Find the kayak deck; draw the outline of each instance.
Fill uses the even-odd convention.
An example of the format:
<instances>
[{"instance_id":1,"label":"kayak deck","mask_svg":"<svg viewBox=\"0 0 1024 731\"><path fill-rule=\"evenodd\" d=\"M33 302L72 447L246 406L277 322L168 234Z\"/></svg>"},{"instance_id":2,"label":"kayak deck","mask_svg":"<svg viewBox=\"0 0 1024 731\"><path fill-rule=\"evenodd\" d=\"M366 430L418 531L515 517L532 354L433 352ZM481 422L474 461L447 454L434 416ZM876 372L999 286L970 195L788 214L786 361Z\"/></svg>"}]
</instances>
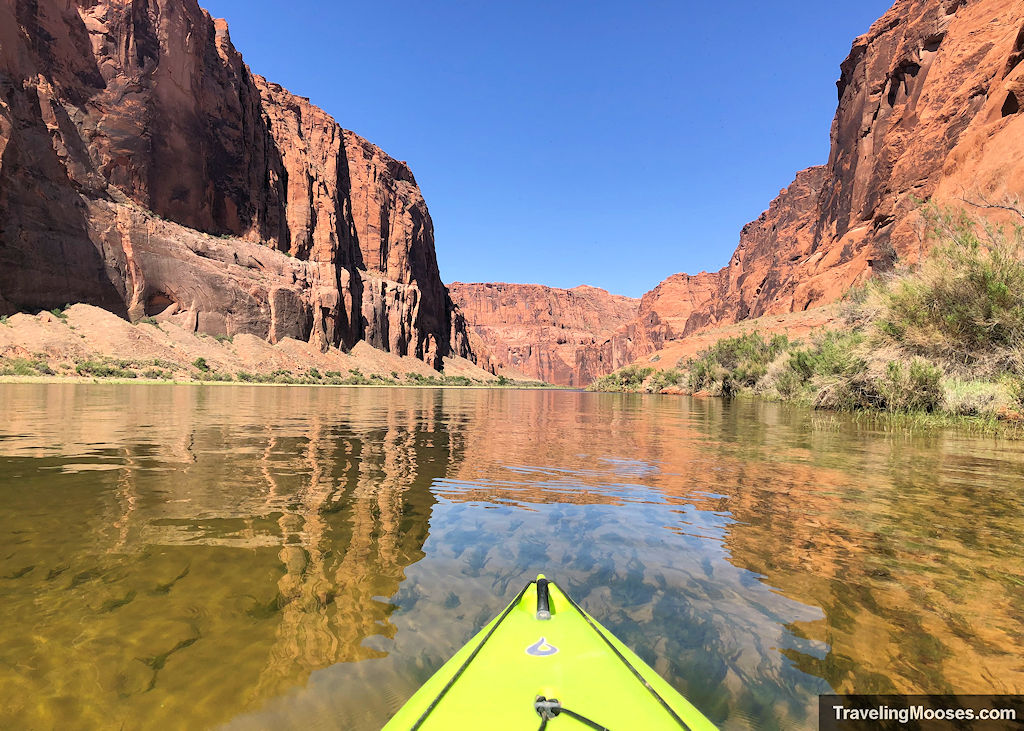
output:
<instances>
[{"instance_id":1,"label":"kayak deck","mask_svg":"<svg viewBox=\"0 0 1024 731\"><path fill-rule=\"evenodd\" d=\"M558 729L603 728L615 731L631 729L688 729L706 731L716 727L628 648L590 617L553 583L541 577L527 585L511 604L429 679L385 727L385 731L484 728L496 730Z\"/></svg>"}]
</instances>

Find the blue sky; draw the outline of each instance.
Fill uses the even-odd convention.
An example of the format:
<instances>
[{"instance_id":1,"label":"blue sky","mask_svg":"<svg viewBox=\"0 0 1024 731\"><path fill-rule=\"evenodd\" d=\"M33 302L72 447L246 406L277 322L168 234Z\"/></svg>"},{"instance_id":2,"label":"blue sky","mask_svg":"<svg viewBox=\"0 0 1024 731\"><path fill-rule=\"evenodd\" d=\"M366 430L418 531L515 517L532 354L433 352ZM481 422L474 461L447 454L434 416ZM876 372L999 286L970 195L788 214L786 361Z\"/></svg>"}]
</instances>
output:
<instances>
[{"instance_id":1,"label":"blue sky","mask_svg":"<svg viewBox=\"0 0 1024 731\"><path fill-rule=\"evenodd\" d=\"M253 70L312 101L398 159L408 161L424 193L435 224L438 256L443 280L533 282L562 287L589 284L637 297L673 273L718 269L728 261L744 224L756 218L799 169L825 162L837 99L835 81L852 41L891 5L890 0L824 3L819 0L790 0L786 3L571 0L502 2L441 0L352 2L241 0L199 0L213 15L228 18L233 40Z\"/></svg>"}]
</instances>

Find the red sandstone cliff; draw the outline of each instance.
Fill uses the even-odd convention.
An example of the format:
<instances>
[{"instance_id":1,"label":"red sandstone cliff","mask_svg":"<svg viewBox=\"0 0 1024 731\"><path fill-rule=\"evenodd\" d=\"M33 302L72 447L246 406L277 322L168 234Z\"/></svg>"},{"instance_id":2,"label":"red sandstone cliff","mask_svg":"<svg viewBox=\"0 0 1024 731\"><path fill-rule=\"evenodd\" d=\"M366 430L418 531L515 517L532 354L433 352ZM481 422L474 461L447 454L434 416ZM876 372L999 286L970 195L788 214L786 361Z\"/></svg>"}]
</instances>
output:
<instances>
[{"instance_id":1,"label":"red sandstone cliff","mask_svg":"<svg viewBox=\"0 0 1024 731\"><path fill-rule=\"evenodd\" d=\"M578 371L598 374L609 372L708 326L727 324L763 315L805 310L835 301L871 270L889 268L895 260L915 261L923 247L917 227L916 199L963 205L963 200L998 200L1024 192L1024 64L1024 2L1011 0L900 0L864 35L855 40L838 82L839 107L832 127L828 164L802 171L764 213L742 230L738 249L719 272L672 276L643 297L637 318L598 346L581 351Z\"/></svg>"},{"instance_id":2,"label":"red sandstone cliff","mask_svg":"<svg viewBox=\"0 0 1024 731\"><path fill-rule=\"evenodd\" d=\"M449 286L453 300L465 317L472 336L481 343L474 348L480 365L496 371L506 367L551 383L572 386L585 386L601 374L579 368L580 353L597 346L617 328L635 318L639 302L635 299L610 294L604 290L585 286L567 290L535 285L495 283L481 284L454 283Z\"/></svg>"},{"instance_id":3,"label":"red sandstone cliff","mask_svg":"<svg viewBox=\"0 0 1024 731\"><path fill-rule=\"evenodd\" d=\"M274 341L287 336L327 346L350 346L359 340L439 366L445 354L468 355L468 335L438 275L430 216L409 168L335 122L308 101L251 74L232 45L224 21L214 20L192 0L0 0L0 314L85 301L135 320L147 316L166 317L213 336L249 333Z\"/></svg>"}]
</instances>

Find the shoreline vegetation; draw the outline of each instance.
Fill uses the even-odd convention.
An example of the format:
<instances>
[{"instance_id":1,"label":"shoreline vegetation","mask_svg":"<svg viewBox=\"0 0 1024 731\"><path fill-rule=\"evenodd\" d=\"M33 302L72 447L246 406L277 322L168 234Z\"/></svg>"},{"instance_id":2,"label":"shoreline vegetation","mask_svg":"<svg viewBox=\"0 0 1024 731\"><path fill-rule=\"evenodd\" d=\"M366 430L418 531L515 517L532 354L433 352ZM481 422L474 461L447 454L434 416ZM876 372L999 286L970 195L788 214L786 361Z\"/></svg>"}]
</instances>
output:
<instances>
[{"instance_id":1,"label":"shoreline vegetation","mask_svg":"<svg viewBox=\"0 0 1024 731\"><path fill-rule=\"evenodd\" d=\"M207 385L230 386L298 386L388 388L444 388L489 389L574 390L543 382L500 378L490 381L475 380L460 376L445 377L442 373L436 378L398 380L379 377L357 375L345 377L331 373L318 380L311 377L289 373L270 376L249 374L251 378L234 378L227 374L215 374L209 378L194 377L190 379L166 376L128 375L113 374L105 376L47 374L43 372L29 373L14 373L12 368L0 367L0 384L49 383L99 383L129 385Z\"/></svg>"},{"instance_id":2,"label":"shoreline vegetation","mask_svg":"<svg viewBox=\"0 0 1024 731\"><path fill-rule=\"evenodd\" d=\"M494 375L463 358L445 357L443 373L418 359L378 350L361 341L347 352L333 347L324 352L306 342L285 338L273 344L251 334L218 337L194 333L170 322L147 317L134 324L95 306L76 304L32 315L24 313L0 317L0 383L25 382L76 382L332 386L462 388L552 388L556 387L515 373Z\"/></svg>"},{"instance_id":3,"label":"shoreline vegetation","mask_svg":"<svg viewBox=\"0 0 1024 731\"><path fill-rule=\"evenodd\" d=\"M1024 438L1024 226L1008 229L961 211L928 205L921 209L926 234L934 240L930 253L915 265L898 265L852 290L844 300L839 327L818 330L800 341L756 331L719 341L671 369L632 365L599 379L588 388L593 391L676 394L730 398L749 397L793 403L817 409L888 417L892 422L909 426L955 426L1003 432ZM1024 215L1016 205L1005 207L1024 220Z\"/></svg>"},{"instance_id":4,"label":"shoreline vegetation","mask_svg":"<svg viewBox=\"0 0 1024 731\"><path fill-rule=\"evenodd\" d=\"M184 368L181 364L159 360L130 360L105 357L86 359L52 366L43 352L33 357L0 357L0 383L27 383L58 382L62 383L101 382L126 384L175 385L276 385L368 387L481 388L554 389L559 387L543 382L509 378L502 375L486 379L460 375L425 375L420 372L392 373L388 375L373 373L364 374L359 368L353 368L344 373L310 368L304 371L280 368L269 372L239 371L232 373L214 368L201 356Z\"/></svg>"}]
</instances>

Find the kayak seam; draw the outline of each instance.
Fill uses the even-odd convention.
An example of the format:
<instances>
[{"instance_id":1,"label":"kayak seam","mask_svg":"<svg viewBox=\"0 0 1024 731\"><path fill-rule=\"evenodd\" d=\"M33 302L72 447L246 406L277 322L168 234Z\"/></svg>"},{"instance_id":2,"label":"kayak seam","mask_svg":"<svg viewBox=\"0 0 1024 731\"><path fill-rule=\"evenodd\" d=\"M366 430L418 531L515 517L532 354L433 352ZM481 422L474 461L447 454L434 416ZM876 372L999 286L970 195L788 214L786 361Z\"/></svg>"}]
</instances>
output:
<instances>
[{"instance_id":1,"label":"kayak seam","mask_svg":"<svg viewBox=\"0 0 1024 731\"><path fill-rule=\"evenodd\" d=\"M632 673L647 689L680 726L687 731L692 731L691 727L674 711L668 703L653 687L594 623L589 616L566 592L562 591L562 594L573 608L577 610L587 623L613 651Z\"/></svg>"},{"instance_id":2,"label":"kayak seam","mask_svg":"<svg viewBox=\"0 0 1024 731\"><path fill-rule=\"evenodd\" d=\"M483 647L504 620L519 603L529 588L536 582L531 580L513 600L494 624L482 640L431 703L412 727L410 731L417 731L426 720L429 715L436 707Z\"/></svg>"}]
</instances>

